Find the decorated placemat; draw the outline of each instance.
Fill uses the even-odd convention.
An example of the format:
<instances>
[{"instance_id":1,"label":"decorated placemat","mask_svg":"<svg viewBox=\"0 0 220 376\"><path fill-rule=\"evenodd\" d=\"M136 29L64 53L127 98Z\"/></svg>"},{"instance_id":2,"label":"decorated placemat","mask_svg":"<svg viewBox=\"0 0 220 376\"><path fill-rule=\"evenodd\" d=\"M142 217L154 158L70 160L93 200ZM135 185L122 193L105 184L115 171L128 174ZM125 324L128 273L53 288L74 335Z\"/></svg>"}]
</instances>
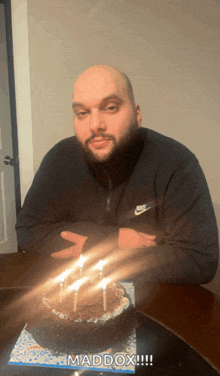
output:
<instances>
[{"instance_id":1,"label":"decorated placemat","mask_svg":"<svg viewBox=\"0 0 220 376\"><path fill-rule=\"evenodd\" d=\"M30 333L26 331L24 327L11 353L8 364L13 365L50 367L55 368L82 369L102 371L120 372L125 373L135 373L136 355L136 333L135 329L133 332L124 342L117 346L117 350L113 348L110 348L103 352L96 354L75 354L73 349L73 354L68 354L56 355L50 350L43 348L35 341ZM134 285L130 282L120 282L130 297L133 305L135 304L134 295Z\"/></svg>"}]
</instances>

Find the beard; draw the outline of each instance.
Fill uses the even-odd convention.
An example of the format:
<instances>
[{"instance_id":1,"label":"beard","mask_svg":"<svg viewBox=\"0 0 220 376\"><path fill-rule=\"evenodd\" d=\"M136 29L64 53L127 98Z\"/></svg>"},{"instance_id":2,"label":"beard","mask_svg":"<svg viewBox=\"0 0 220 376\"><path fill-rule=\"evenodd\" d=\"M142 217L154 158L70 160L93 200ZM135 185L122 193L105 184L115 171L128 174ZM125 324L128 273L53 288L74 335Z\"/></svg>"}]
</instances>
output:
<instances>
[{"instance_id":1,"label":"beard","mask_svg":"<svg viewBox=\"0 0 220 376\"><path fill-rule=\"evenodd\" d=\"M87 140L84 145L78 140L79 143L84 154L84 157L88 165L92 165L94 167L98 167L109 168L113 164L121 162L123 158L129 151L132 147L136 140L139 126L136 118L130 125L126 133L117 141L113 134L102 133L97 136L107 138L111 140L113 145L110 151L102 160L94 153L92 151L88 146L90 141L94 139L97 135L94 135Z\"/></svg>"}]
</instances>

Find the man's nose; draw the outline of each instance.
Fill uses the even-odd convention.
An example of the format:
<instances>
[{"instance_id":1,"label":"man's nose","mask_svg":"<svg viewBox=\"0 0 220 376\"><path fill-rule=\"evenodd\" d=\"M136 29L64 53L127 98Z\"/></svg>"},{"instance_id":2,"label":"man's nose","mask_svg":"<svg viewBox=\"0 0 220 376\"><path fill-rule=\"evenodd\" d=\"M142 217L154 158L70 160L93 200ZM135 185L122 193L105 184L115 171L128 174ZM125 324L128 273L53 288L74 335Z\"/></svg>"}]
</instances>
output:
<instances>
[{"instance_id":1,"label":"man's nose","mask_svg":"<svg viewBox=\"0 0 220 376\"><path fill-rule=\"evenodd\" d=\"M93 133L96 134L106 130L106 124L101 114L99 113L92 113L90 117L90 128Z\"/></svg>"}]
</instances>

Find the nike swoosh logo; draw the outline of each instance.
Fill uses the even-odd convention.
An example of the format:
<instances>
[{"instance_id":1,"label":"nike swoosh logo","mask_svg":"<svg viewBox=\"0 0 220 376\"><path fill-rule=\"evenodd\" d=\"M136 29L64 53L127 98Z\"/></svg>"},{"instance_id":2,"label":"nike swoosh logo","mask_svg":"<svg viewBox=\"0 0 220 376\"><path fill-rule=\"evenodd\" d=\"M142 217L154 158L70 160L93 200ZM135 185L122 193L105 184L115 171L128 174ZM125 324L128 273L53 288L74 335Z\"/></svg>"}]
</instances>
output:
<instances>
[{"instance_id":1,"label":"nike swoosh logo","mask_svg":"<svg viewBox=\"0 0 220 376\"><path fill-rule=\"evenodd\" d=\"M135 209L135 214L136 216L141 214L152 208L154 206L152 206L145 208L141 209L137 210L139 209Z\"/></svg>"}]
</instances>

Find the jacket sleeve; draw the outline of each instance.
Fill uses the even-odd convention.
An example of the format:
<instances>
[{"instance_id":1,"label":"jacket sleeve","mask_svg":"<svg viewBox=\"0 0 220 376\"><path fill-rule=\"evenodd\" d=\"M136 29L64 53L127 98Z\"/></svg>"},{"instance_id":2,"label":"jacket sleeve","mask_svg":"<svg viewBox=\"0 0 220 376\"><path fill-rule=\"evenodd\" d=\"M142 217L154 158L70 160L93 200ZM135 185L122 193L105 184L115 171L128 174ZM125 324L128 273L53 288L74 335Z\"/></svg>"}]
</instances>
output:
<instances>
[{"instance_id":1,"label":"jacket sleeve","mask_svg":"<svg viewBox=\"0 0 220 376\"><path fill-rule=\"evenodd\" d=\"M122 279L134 280L140 286L144 287L146 283L196 284L204 284L209 282L214 276L217 269L219 253L218 236L217 226L213 208L207 184L203 173L196 159L195 159L175 171L169 178L166 185L160 183L160 175L157 182L158 190L158 215L160 218L160 231L155 231L157 246L130 250L116 248L112 253L116 256L112 258L116 262L118 256L117 271ZM112 266L108 264L108 272L115 274L115 262ZM150 234L155 234L151 228Z\"/></svg>"},{"instance_id":2,"label":"jacket sleeve","mask_svg":"<svg viewBox=\"0 0 220 376\"><path fill-rule=\"evenodd\" d=\"M44 158L35 176L32 184L26 196L23 207L18 216L16 226L18 245L18 250L22 252L41 254L49 254L70 247L73 243L63 239L60 234L63 231L71 231L89 238L85 244L96 243L106 236L115 231L115 228L100 226L90 221L80 222L69 216L69 210L74 211L74 202L73 204L74 193L67 193L68 185L74 184L74 173L77 169L76 164L78 163L74 155L67 152L68 145L61 142L51 149ZM72 165L74 159L74 168L67 170L68 166ZM78 170L83 170L79 165Z\"/></svg>"},{"instance_id":3,"label":"jacket sleeve","mask_svg":"<svg viewBox=\"0 0 220 376\"><path fill-rule=\"evenodd\" d=\"M186 163L180 168L175 171L170 178L163 194L162 211L164 239L164 243L153 249L146 249L150 261L149 274L152 274L152 279L156 278L158 282L181 283L208 283L215 275L217 268L219 255L218 232L214 211L209 191L205 177L201 168L195 156L190 162Z\"/></svg>"}]
</instances>

